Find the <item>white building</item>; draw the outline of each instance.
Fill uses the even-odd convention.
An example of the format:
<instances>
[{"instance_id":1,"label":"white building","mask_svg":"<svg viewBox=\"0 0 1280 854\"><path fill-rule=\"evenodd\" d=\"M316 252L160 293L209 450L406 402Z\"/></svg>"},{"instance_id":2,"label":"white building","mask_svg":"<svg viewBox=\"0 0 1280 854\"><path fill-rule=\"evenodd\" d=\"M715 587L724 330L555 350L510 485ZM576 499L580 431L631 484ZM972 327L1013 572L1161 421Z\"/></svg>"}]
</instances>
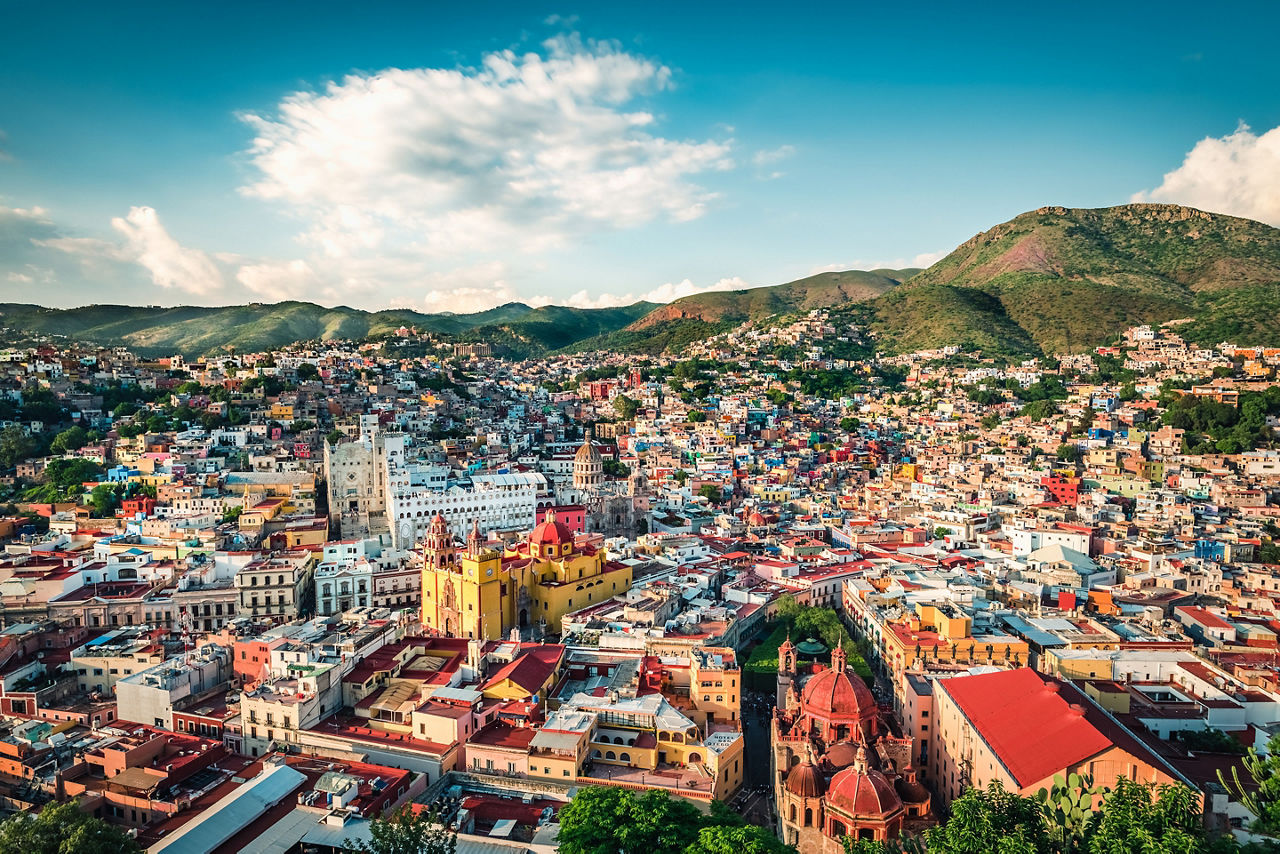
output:
<instances>
[{"instance_id":1,"label":"white building","mask_svg":"<svg viewBox=\"0 0 1280 854\"><path fill-rule=\"evenodd\" d=\"M471 477L469 486L457 482L450 484L439 466L407 463L404 452L405 436L385 436L384 445L388 501L387 509L394 548L405 550L413 548L437 513L442 514L454 530L466 530L478 522L481 532L529 530L536 524L540 496L544 497L542 504L550 505L546 478L541 473L479 474Z\"/></svg>"},{"instance_id":2,"label":"white building","mask_svg":"<svg viewBox=\"0 0 1280 854\"><path fill-rule=\"evenodd\" d=\"M406 560L407 554L398 550L385 547L376 539L334 541L325 546L323 561L316 567L315 582L317 613L322 616L344 613L353 608L369 607L373 606L374 578L376 573L393 571Z\"/></svg>"}]
</instances>

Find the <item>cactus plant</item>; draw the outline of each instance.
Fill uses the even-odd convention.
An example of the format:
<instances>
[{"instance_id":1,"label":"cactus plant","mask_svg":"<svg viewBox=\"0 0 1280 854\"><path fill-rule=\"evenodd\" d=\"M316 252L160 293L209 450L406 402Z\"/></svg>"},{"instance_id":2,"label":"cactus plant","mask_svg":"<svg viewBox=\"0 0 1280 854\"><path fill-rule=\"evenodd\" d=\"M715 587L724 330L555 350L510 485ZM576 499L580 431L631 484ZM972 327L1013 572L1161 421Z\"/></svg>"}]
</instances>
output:
<instances>
[{"instance_id":1,"label":"cactus plant","mask_svg":"<svg viewBox=\"0 0 1280 854\"><path fill-rule=\"evenodd\" d=\"M1083 840L1090 823L1094 817L1095 798L1108 792L1104 787L1094 786L1091 776L1071 773L1067 776L1054 775L1052 789L1040 788L1034 796L1040 804L1051 833L1055 839L1055 849L1064 852L1083 851Z\"/></svg>"}]
</instances>

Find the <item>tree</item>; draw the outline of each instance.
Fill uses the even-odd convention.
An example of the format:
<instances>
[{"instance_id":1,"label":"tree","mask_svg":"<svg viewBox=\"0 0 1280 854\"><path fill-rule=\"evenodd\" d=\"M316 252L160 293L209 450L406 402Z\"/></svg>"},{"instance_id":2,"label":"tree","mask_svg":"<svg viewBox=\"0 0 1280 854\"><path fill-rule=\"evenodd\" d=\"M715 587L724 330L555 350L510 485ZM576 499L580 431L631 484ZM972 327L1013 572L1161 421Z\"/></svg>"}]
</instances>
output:
<instances>
[{"instance_id":1,"label":"tree","mask_svg":"<svg viewBox=\"0 0 1280 854\"><path fill-rule=\"evenodd\" d=\"M1057 414L1058 410L1056 403L1051 399L1046 398L1028 403L1020 410L1020 416L1027 417L1035 421L1040 421L1048 419Z\"/></svg>"},{"instance_id":2,"label":"tree","mask_svg":"<svg viewBox=\"0 0 1280 854\"><path fill-rule=\"evenodd\" d=\"M621 419L626 420L630 420L634 418L639 408L639 403L633 399L625 395L620 394L613 398L612 406Z\"/></svg>"},{"instance_id":3,"label":"tree","mask_svg":"<svg viewBox=\"0 0 1280 854\"><path fill-rule=\"evenodd\" d=\"M687 414L687 421L690 423L704 423L707 419L707 412L700 410L690 410Z\"/></svg>"},{"instance_id":4,"label":"tree","mask_svg":"<svg viewBox=\"0 0 1280 854\"><path fill-rule=\"evenodd\" d=\"M985 791L971 788L951 803L951 818L945 823L926 830L925 837L928 850L937 854L964 854L981 851L997 854L1049 854L1053 850L1049 836L1045 833L1044 816L1036 800L1005 790L999 783L993 782Z\"/></svg>"},{"instance_id":5,"label":"tree","mask_svg":"<svg viewBox=\"0 0 1280 854\"><path fill-rule=\"evenodd\" d=\"M1074 463L1081 459L1082 453L1079 447L1071 444L1060 444L1056 451L1058 461Z\"/></svg>"},{"instance_id":6,"label":"tree","mask_svg":"<svg viewBox=\"0 0 1280 854\"><path fill-rule=\"evenodd\" d=\"M297 367L296 373L299 380L304 382L317 380L321 377L318 369L314 364L304 362Z\"/></svg>"},{"instance_id":7,"label":"tree","mask_svg":"<svg viewBox=\"0 0 1280 854\"><path fill-rule=\"evenodd\" d=\"M436 811L415 811L406 806L383 818L375 819L370 823L371 839L367 842L355 842L347 839L343 850L357 854L452 854L456 851L457 835L444 826Z\"/></svg>"},{"instance_id":8,"label":"tree","mask_svg":"<svg viewBox=\"0 0 1280 854\"><path fill-rule=\"evenodd\" d=\"M1179 854L1183 852L1228 851L1236 848L1230 839L1207 840L1200 815L1199 794L1186 786L1143 784L1122 777L1107 796L1100 812L1095 812L1086 831L1087 850L1096 854L1117 854L1121 852L1140 851L1152 854Z\"/></svg>"},{"instance_id":9,"label":"tree","mask_svg":"<svg viewBox=\"0 0 1280 854\"><path fill-rule=\"evenodd\" d=\"M756 826L733 826L720 825L704 828L699 831L697 839L684 850L684 854L787 854L793 854L794 849L784 844L769 830Z\"/></svg>"},{"instance_id":10,"label":"tree","mask_svg":"<svg viewBox=\"0 0 1280 854\"><path fill-rule=\"evenodd\" d=\"M686 482L689 474L682 469L678 469L673 476L680 486L683 486Z\"/></svg>"},{"instance_id":11,"label":"tree","mask_svg":"<svg viewBox=\"0 0 1280 854\"><path fill-rule=\"evenodd\" d=\"M74 426L57 434L50 444L50 451L54 453L64 453L77 450L85 446L88 442L88 434L82 427Z\"/></svg>"},{"instance_id":12,"label":"tree","mask_svg":"<svg viewBox=\"0 0 1280 854\"><path fill-rule=\"evenodd\" d=\"M933 531L933 535L934 539L944 539L952 532L948 529L941 526L936 526Z\"/></svg>"},{"instance_id":13,"label":"tree","mask_svg":"<svg viewBox=\"0 0 1280 854\"><path fill-rule=\"evenodd\" d=\"M856 431L860 425L860 421L855 417L847 417L847 416L840 419L839 425L842 431L849 433Z\"/></svg>"},{"instance_id":14,"label":"tree","mask_svg":"<svg viewBox=\"0 0 1280 854\"><path fill-rule=\"evenodd\" d=\"M139 854L143 850L124 831L80 810L78 801L46 806L39 814L20 813L0 822L0 854Z\"/></svg>"},{"instance_id":15,"label":"tree","mask_svg":"<svg viewBox=\"0 0 1280 854\"><path fill-rule=\"evenodd\" d=\"M721 500L721 494L719 489L715 486L711 484L704 484L699 488L698 496L706 498L713 504L718 504Z\"/></svg>"},{"instance_id":16,"label":"tree","mask_svg":"<svg viewBox=\"0 0 1280 854\"><path fill-rule=\"evenodd\" d=\"M1280 735L1275 735L1268 741L1265 752L1261 755L1253 748L1249 748L1248 754L1242 761L1243 766L1256 785L1256 791L1248 792L1241 783L1239 769L1233 768L1230 782L1219 772L1219 781L1237 801L1246 807L1256 817L1249 827L1256 832L1269 835L1280 835Z\"/></svg>"},{"instance_id":17,"label":"tree","mask_svg":"<svg viewBox=\"0 0 1280 854\"><path fill-rule=\"evenodd\" d=\"M685 800L669 797L666 792L654 789L638 795L627 790L609 787L588 787L580 791L560 812L559 850L564 854L680 854L696 841L705 819L697 808Z\"/></svg>"},{"instance_id":18,"label":"tree","mask_svg":"<svg viewBox=\"0 0 1280 854\"><path fill-rule=\"evenodd\" d=\"M52 459L45 468L44 473L47 481L59 489L64 491L76 487L87 481L94 480L103 473L101 467L91 460L83 458Z\"/></svg>"},{"instance_id":19,"label":"tree","mask_svg":"<svg viewBox=\"0 0 1280 854\"><path fill-rule=\"evenodd\" d=\"M0 430L0 463L6 467L12 467L35 454L37 447L35 440L21 427L13 425Z\"/></svg>"},{"instance_id":20,"label":"tree","mask_svg":"<svg viewBox=\"0 0 1280 854\"><path fill-rule=\"evenodd\" d=\"M105 518L111 516L121 503L120 496L115 484L108 484L104 483L94 487L90 494L89 503L93 510L94 516L98 518Z\"/></svg>"}]
</instances>

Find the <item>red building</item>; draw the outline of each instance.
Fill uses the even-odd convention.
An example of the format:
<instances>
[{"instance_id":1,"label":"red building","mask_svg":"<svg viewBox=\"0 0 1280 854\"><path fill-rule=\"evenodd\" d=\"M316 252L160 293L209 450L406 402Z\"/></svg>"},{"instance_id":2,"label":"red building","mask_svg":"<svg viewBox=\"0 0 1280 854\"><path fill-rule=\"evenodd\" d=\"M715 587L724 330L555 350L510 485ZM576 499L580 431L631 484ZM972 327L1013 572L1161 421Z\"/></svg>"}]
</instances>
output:
<instances>
[{"instance_id":1,"label":"red building","mask_svg":"<svg viewBox=\"0 0 1280 854\"><path fill-rule=\"evenodd\" d=\"M577 504L548 507L539 510L537 516L537 523L540 524L545 521L548 513L554 513L556 521L565 526L573 535L585 533L585 506Z\"/></svg>"},{"instance_id":2,"label":"red building","mask_svg":"<svg viewBox=\"0 0 1280 854\"><path fill-rule=\"evenodd\" d=\"M1054 502L1073 507L1078 503L1081 479L1077 477L1051 476L1045 476L1041 478L1040 485L1051 495Z\"/></svg>"}]
</instances>

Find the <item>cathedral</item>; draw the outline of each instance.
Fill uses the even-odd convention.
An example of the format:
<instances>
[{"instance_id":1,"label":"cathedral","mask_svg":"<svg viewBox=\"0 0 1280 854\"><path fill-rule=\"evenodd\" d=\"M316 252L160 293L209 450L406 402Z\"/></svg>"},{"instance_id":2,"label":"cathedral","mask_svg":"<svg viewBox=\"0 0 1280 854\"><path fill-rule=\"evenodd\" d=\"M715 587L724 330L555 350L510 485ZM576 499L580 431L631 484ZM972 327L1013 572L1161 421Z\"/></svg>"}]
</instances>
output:
<instances>
[{"instance_id":1,"label":"cathedral","mask_svg":"<svg viewBox=\"0 0 1280 854\"><path fill-rule=\"evenodd\" d=\"M771 724L773 782L781 838L804 854L843 854L842 837L883 841L898 837L905 823L927 819L930 807L930 794L917 780L911 762L913 738L894 736L864 680L847 669L846 653L839 646L831 653L831 666L798 666L796 646L788 639L779 649L778 705Z\"/></svg>"},{"instance_id":2,"label":"cathedral","mask_svg":"<svg viewBox=\"0 0 1280 854\"><path fill-rule=\"evenodd\" d=\"M487 542L474 524L463 549L458 550L447 521L439 514L433 519L422 542L422 623L425 629L440 635L481 639L500 639L513 631L559 634L563 615L627 591L633 579L630 566L606 560L604 552L574 534L551 513L524 540L505 547Z\"/></svg>"},{"instance_id":3,"label":"cathedral","mask_svg":"<svg viewBox=\"0 0 1280 854\"><path fill-rule=\"evenodd\" d=\"M639 521L645 519L649 506L647 479L639 468L625 480L607 480L604 475L604 459L596 447L589 439L579 448L574 457L571 489L562 491L559 497L561 503L583 505L586 532L615 536L635 537L641 531L636 527Z\"/></svg>"}]
</instances>

